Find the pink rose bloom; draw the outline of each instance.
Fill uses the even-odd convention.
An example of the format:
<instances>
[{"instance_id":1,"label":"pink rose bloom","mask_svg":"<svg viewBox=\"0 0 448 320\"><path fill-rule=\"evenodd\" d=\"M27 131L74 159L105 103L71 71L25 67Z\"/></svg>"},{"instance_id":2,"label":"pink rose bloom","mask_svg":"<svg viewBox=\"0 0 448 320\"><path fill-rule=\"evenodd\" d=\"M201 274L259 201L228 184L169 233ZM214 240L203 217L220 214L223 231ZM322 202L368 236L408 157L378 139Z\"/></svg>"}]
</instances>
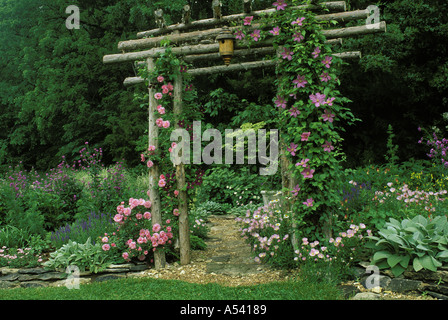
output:
<instances>
[{"instance_id":1,"label":"pink rose bloom","mask_svg":"<svg viewBox=\"0 0 448 320\"><path fill-rule=\"evenodd\" d=\"M122 255L122 257L126 260L130 259L129 258L129 254L126 252L125 251Z\"/></svg>"},{"instance_id":2,"label":"pink rose bloom","mask_svg":"<svg viewBox=\"0 0 448 320\"><path fill-rule=\"evenodd\" d=\"M144 205L145 208L150 208L152 204L151 201L145 201L143 205Z\"/></svg>"},{"instance_id":3,"label":"pink rose bloom","mask_svg":"<svg viewBox=\"0 0 448 320\"><path fill-rule=\"evenodd\" d=\"M180 212L179 214L179 208L178 210L177 208L173 210L173 214L176 216L179 216Z\"/></svg>"},{"instance_id":4,"label":"pink rose bloom","mask_svg":"<svg viewBox=\"0 0 448 320\"><path fill-rule=\"evenodd\" d=\"M159 232L161 228L160 224L156 224L158 223L154 224L152 228L153 232L156 232L153 236L155 236L157 232L158 232ZM158 234L157 235L158 237Z\"/></svg>"},{"instance_id":5,"label":"pink rose bloom","mask_svg":"<svg viewBox=\"0 0 448 320\"><path fill-rule=\"evenodd\" d=\"M149 151L155 151L156 147L153 145L149 145L148 150Z\"/></svg>"},{"instance_id":6,"label":"pink rose bloom","mask_svg":"<svg viewBox=\"0 0 448 320\"><path fill-rule=\"evenodd\" d=\"M161 83L162 82L164 81L164 77L160 75L160 76L157 77L157 81Z\"/></svg>"},{"instance_id":7,"label":"pink rose bloom","mask_svg":"<svg viewBox=\"0 0 448 320\"><path fill-rule=\"evenodd\" d=\"M108 244L104 244L102 247L103 251L107 251L110 250L110 245Z\"/></svg>"},{"instance_id":8,"label":"pink rose bloom","mask_svg":"<svg viewBox=\"0 0 448 320\"><path fill-rule=\"evenodd\" d=\"M148 242L147 241L147 239L143 237L139 237L137 240L137 242L140 244Z\"/></svg>"},{"instance_id":9,"label":"pink rose bloom","mask_svg":"<svg viewBox=\"0 0 448 320\"><path fill-rule=\"evenodd\" d=\"M163 121L163 125L162 123L163 128L168 128L170 126L170 122L167 120L168 121Z\"/></svg>"},{"instance_id":10,"label":"pink rose bloom","mask_svg":"<svg viewBox=\"0 0 448 320\"><path fill-rule=\"evenodd\" d=\"M154 97L157 101L158 100L162 99L163 96L162 93L159 92L155 94Z\"/></svg>"},{"instance_id":11,"label":"pink rose bloom","mask_svg":"<svg viewBox=\"0 0 448 320\"><path fill-rule=\"evenodd\" d=\"M162 179L158 182L159 187L164 187L166 185L166 181Z\"/></svg>"},{"instance_id":12,"label":"pink rose bloom","mask_svg":"<svg viewBox=\"0 0 448 320\"><path fill-rule=\"evenodd\" d=\"M116 214L113 219L115 222L121 222L123 218L124 217L120 214Z\"/></svg>"},{"instance_id":13,"label":"pink rose bloom","mask_svg":"<svg viewBox=\"0 0 448 320\"><path fill-rule=\"evenodd\" d=\"M179 193L179 191L177 190L175 190L174 193L175 196L177 197Z\"/></svg>"},{"instance_id":14,"label":"pink rose bloom","mask_svg":"<svg viewBox=\"0 0 448 320\"><path fill-rule=\"evenodd\" d=\"M124 209L124 205L120 205L118 206L117 207L117 211L120 215L121 214L125 211L123 211Z\"/></svg>"},{"instance_id":15,"label":"pink rose bloom","mask_svg":"<svg viewBox=\"0 0 448 320\"><path fill-rule=\"evenodd\" d=\"M159 106L158 105L157 110L159 113L160 114L165 114L165 108L161 106Z\"/></svg>"},{"instance_id":16,"label":"pink rose bloom","mask_svg":"<svg viewBox=\"0 0 448 320\"><path fill-rule=\"evenodd\" d=\"M149 160L148 159L147 166L149 168L151 168L153 165L154 164L153 161Z\"/></svg>"},{"instance_id":17,"label":"pink rose bloom","mask_svg":"<svg viewBox=\"0 0 448 320\"><path fill-rule=\"evenodd\" d=\"M158 118L157 120L156 118L156 124L159 128L160 127L162 126L164 122L162 118Z\"/></svg>"},{"instance_id":18,"label":"pink rose bloom","mask_svg":"<svg viewBox=\"0 0 448 320\"><path fill-rule=\"evenodd\" d=\"M107 238L109 237L103 237L102 240L103 243L107 243L109 239Z\"/></svg>"},{"instance_id":19,"label":"pink rose bloom","mask_svg":"<svg viewBox=\"0 0 448 320\"><path fill-rule=\"evenodd\" d=\"M127 207L124 209L124 214L125 216L129 216L131 213L131 208Z\"/></svg>"},{"instance_id":20,"label":"pink rose bloom","mask_svg":"<svg viewBox=\"0 0 448 320\"><path fill-rule=\"evenodd\" d=\"M136 218L137 220L141 220L142 218L143 217L141 213L137 213L136 216Z\"/></svg>"},{"instance_id":21,"label":"pink rose bloom","mask_svg":"<svg viewBox=\"0 0 448 320\"><path fill-rule=\"evenodd\" d=\"M145 157L144 154L141 154L141 161L144 162L145 161Z\"/></svg>"},{"instance_id":22,"label":"pink rose bloom","mask_svg":"<svg viewBox=\"0 0 448 320\"><path fill-rule=\"evenodd\" d=\"M136 247L136 242L133 241L129 243L129 248L131 249L135 249Z\"/></svg>"},{"instance_id":23,"label":"pink rose bloom","mask_svg":"<svg viewBox=\"0 0 448 320\"><path fill-rule=\"evenodd\" d=\"M162 92L163 94L167 94L169 91L168 87L165 85L163 85L162 88Z\"/></svg>"},{"instance_id":24,"label":"pink rose bloom","mask_svg":"<svg viewBox=\"0 0 448 320\"><path fill-rule=\"evenodd\" d=\"M150 212L146 212L143 214L143 218L148 219L148 221L151 217L151 213Z\"/></svg>"},{"instance_id":25,"label":"pink rose bloom","mask_svg":"<svg viewBox=\"0 0 448 320\"><path fill-rule=\"evenodd\" d=\"M175 88L173 86L170 81L167 85L168 90L171 91Z\"/></svg>"}]
</instances>

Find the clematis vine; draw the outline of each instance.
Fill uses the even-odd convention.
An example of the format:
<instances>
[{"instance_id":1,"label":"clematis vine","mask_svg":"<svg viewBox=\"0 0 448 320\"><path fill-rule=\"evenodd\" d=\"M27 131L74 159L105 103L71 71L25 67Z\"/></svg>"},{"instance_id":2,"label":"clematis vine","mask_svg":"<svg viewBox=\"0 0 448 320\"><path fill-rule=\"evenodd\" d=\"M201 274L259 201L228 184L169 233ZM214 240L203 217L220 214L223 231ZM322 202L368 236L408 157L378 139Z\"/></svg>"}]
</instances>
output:
<instances>
[{"instance_id":1,"label":"clematis vine","mask_svg":"<svg viewBox=\"0 0 448 320\"><path fill-rule=\"evenodd\" d=\"M311 94L309 97L312 102L313 102L316 107L318 107L325 104L325 100L326 96L325 94L317 93L315 94Z\"/></svg>"},{"instance_id":2,"label":"clematis vine","mask_svg":"<svg viewBox=\"0 0 448 320\"><path fill-rule=\"evenodd\" d=\"M280 34L280 28L277 26L272 29L274 30L269 31L272 35L276 36Z\"/></svg>"},{"instance_id":3,"label":"clematis vine","mask_svg":"<svg viewBox=\"0 0 448 320\"><path fill-rule=\"evenodd\" d=\"M296 88L300 88L302 87L303 89L308 82L305 80L305 76L298 75L296 79L292 81L294 82L292 83L294 83Z\"/></svg>"},{"instance_id":4,"label":"clematis vine","mask_svg":"<svg viewBox=\"0 0 448 320\"><path fill-rule=\"evenodd\" d=\"M278 95L277 94L277 98L274 102L277 107L280 107L284 109L286 108L286 100L282 97Z\"/></svg>"},{"instance_id":5,"label":"clematis vine","mask_svg":"<svg viewBox=\"0 0 448 320\"><path fill-rule=\"evenodd\" d=\"M287 147L287 151L291 153L292 156L295 156L295 153L297 150L298 145L293 143L290 143L290 147Z\"/></svg>"},{"instance_id":6,"label":"clematis vine","mask_svg":"<svg viewBox=\"0 0 448 320\"><path fill-rule=\"evenodd\" d=\"M327 110L327 109L325 109L323 114L321 116L324 121L327 121L331 123L333 122L335 115L336 114L330 113L332 112Z\"/></svg>"},{"instance_id":7,"label":"clematis vine","mask_svg":"<svg viewBox=\"0 0 448 320\"><path fill-rule=\"evenodd\" d=\"M283 52L281 54L282 58L285 59L289 60L290 62L292 59L292 55L295 53L289 48L285 47Z\"/></svg>"},{"instance_id":8,"label":"clematis vine","mask_svg":"<svg viewBox=\"0 0 448 320\"><path fill-rule=\"evenodd\" d=\"M285 10L285 9L287 5L285 2L285 0L279 0L275 2L274 1L273 6L275 6L277 10Z\"/></svg>"}]
</instances>

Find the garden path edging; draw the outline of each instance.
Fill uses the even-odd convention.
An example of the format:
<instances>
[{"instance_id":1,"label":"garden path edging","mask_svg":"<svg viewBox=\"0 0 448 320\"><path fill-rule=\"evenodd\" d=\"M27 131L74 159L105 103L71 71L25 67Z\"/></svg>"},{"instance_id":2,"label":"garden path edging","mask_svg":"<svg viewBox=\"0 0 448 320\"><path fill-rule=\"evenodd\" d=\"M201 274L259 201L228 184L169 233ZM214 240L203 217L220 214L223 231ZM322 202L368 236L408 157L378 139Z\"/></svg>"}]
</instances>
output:
<instances>
[{"instance_id":1,"label":"garden path edging","mask_svg":"<svg viewBox=\"0 0 448 320\"><path fill-rule=\"evenodd\" d=\"M56 270L46 269L42 267L32 268L16 268L2 267L0 270L0 289L22 287L45 287L54 286L58 287L67 285L66 280L70 274L65 272L65 270ZM148 264L144 263L128 263L111 265L100 273L93 273L89 271L79 273L79 284L83 284L129 277L139 277L141 272L149 268Z\"/></svg>"}]
</instances>

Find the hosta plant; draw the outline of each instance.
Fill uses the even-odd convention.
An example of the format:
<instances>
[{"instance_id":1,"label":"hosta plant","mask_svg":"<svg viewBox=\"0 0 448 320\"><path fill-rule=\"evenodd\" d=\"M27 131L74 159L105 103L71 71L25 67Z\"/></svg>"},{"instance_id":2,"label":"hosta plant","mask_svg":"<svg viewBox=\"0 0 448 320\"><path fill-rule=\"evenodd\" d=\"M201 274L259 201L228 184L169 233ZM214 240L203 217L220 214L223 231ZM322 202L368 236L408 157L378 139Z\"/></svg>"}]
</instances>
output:
<instances>
[{"instance_id":1,"label":"hosta plant","mask_svg":"<svg viewBox=\"0 0 448 320\"><path fill-rule=\"evenodd\" d=\"M378 233L379 236L370 236L369 238L374 241L370 245L375 251L372 262L381 269L390 269L395 276L401 275L404 271L409 270L419 271L423 269L435 271L443 265L448 263L448 224L446 216L439 216L432 218L426 218L420 215L410 219L405 219L400 222L398 220L391 218Z\"/></svg>"}]
</instances>

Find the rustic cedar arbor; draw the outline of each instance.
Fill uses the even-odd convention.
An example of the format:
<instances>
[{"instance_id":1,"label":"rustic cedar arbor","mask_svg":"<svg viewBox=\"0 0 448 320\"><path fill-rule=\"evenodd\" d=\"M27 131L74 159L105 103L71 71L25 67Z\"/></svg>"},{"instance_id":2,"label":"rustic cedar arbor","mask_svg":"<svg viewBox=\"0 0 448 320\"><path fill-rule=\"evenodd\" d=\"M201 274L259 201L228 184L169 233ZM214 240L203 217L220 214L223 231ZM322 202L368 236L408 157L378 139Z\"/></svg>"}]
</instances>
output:
<instances>
[{"instance_id":1,"label":"rustic cedar arbor","mask_svg":"<svg viewBox=\"0 0 448 320\"><path fill-rule=\"evenodd\" d=\"M258 57L275 53L272 43L269 39L251 45L251 48L232 41L234 47L233 56L243 61L232 64L226 58L226 64L223 64L216 38L222 34L223 28L230 34L234 32L237 27L227 27L231 22L240 21L246 16L251 16L255 18L274 12L275 8L253 11L251 5L252 0L242 0L243 13L224 16L221 13L221 0L213 0L212 4L214 17L195 21L190 21L190 5L184 5L182 23L167 26L161 9L155 11L155 19L159 28L137 33L137 39L119 42L118 48L122 53L103 56L103 63L107 64L129 62L147 65L148 70L154 69L154 59L166 49L161 46L161 41L169 39L174 46L172 52L182 57L186 62L193 63L203 61L216 61L217 65L209 67L197 68L191 68L185 72L195 76L217 73L241 71L258 68L273 68L276 64L274 60L263 60ZM346 11L346 1L331 1L314 4L318 1L312 1L312 5L304 5L300 7L317 12L316 18L323 21L337 20L342 26L345 22L363 19L367 21L371 14L370 9L351 11ZM176 168L176 177L179 193L179 226L180 264L190 264L190 246L188 218L187 195L184 187L185 183L185 175L184 164L180 163ZM341 44L343 38L386 31L386 24L383 20L373 24L324 30L327 42L335 45ZM149 192L152 205L152 218L153 224L162 222L159 190L157 184L160 169L155 165L149 170ZM149 132L149 145L158 146L158 127L155 123L156 103L153 90L150 85L149 89L149 108L148 112ZM180 76L174 81L174 114L180 114L182 109L182 77ZM293 184L287 171L288 163L285 157L281 158L282 186L289 188ZM156 269L164 268L166 262L164 253L156 250L154 260ZM361 53L356 51L337 53L333 54L344 59L360 58ZM124 86L144 83L145 79L138 77L129 77L124 80ZM261 26L255 22L249 28L255 29ZM254 55L259 60L249 61Z\"/></svg>"}]
</instances>

